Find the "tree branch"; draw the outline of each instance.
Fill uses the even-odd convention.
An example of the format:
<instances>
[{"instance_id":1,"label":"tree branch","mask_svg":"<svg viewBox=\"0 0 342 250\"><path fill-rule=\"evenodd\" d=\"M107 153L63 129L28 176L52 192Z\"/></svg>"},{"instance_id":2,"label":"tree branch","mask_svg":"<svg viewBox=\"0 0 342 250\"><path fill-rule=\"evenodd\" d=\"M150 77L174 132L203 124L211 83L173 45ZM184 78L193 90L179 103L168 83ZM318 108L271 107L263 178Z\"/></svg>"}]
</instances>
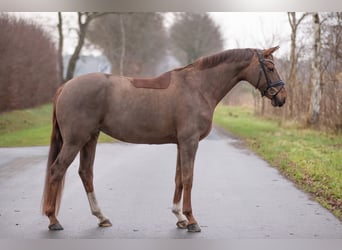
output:
<instances>
[{"instance_id":1,"label":"tree branch","mask_svg":"<svg viewBox=\"0 0 342 250\"><path fill-rule=\"evenodd\" d=\"M88 26L92 20L93 20L100 17L111 14L118 14L118 12L78 12L78 23L79 27L78 34L78 42L71 57L70 58L67 69L66 81L71 79L72 78L73 78L76 67L76 64L85 41L86 34Z\"/></svg>"}]
</instances>

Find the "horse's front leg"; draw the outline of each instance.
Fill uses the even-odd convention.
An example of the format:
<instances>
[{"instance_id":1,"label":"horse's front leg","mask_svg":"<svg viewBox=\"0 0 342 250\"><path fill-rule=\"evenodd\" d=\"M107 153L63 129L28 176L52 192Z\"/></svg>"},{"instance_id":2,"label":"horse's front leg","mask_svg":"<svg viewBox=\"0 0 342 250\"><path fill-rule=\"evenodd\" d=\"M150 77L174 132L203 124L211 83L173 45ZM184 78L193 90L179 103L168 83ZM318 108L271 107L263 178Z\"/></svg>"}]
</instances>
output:
<instances>
[{"instance_id":1,"label":"horse's front leg","mask_svg":"<svg viewBox=\"0 0 342 250\"><path fill-rule=\"evenodd\" d=\"M179 141L178 147L180 159L181 173L182 182L183 190L183 213L186 217L188 221L187 227L189 232L200 232L201 230L194 216L192 211L191 200L191 193L193 181L194 163L199 141L197 138L193 138L182 141Z\"/></svg>"},{"instance_id":2,"label":"horse's front leg","mask_svg":"<svg viewBox=\"0 0 342 250\"><path fill-rule=\"evenodd\" d=\"M182 178L181 168L179 147L178 146L177 161L176 169L175 182L175 190L174 194L172 212L174 213L178 220L176 224L178 228L182 229L186 229L188 224L187 218L185 216L182 212L182 206L181 201L183 189Z\"/></svg>"}]
</instances>

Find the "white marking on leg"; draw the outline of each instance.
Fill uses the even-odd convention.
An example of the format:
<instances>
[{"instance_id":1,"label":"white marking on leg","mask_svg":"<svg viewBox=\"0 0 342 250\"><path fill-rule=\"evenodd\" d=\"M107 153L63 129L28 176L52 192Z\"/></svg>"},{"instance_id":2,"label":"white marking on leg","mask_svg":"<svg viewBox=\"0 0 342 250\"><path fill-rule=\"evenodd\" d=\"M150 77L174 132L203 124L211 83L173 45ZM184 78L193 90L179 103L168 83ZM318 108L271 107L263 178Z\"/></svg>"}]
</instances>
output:
<instances>
[{"instance_id":1,"label":"white marking on leg","mask_svg":"<svg viewBox=\"0 0 342 250\"><path fill-rule=\"evenodd\" d=\"M177 217L178 221L182 221L187 220L186 216L182 213L181 206L181 202L177 202L179 203L173 204L172 211L175 215Z\"/></svg>"},{"instance_id":2,"label":"white marking on leg","mask_svg":"<svg viewBox=\"0 0 342 250\"><path fill-rule=\"evenodd\" d=\"M100 222L101 222L108 219L103 215L99 206L98 205L94 191L87 194L87 195L89 202L92 214L98 218Z\"/></svg>"}]
</instances>

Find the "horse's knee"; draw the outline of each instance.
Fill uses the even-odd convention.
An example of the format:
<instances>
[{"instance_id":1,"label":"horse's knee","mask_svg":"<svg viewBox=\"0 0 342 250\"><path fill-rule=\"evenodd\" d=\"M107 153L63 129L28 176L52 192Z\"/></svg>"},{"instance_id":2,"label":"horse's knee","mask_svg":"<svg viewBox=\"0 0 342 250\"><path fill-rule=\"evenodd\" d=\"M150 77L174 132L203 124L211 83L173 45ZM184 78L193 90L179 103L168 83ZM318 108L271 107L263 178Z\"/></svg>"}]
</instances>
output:
<instances>
[{"instance_id":1,"label":"horse's knee","mask_svg":"<svg viewBox=\"0 0 342 250\"><path fill-rule=\"evenodd\" d=\"M79 169L78 173L82 180L83 179L87 179L88 175L88 171L87 171L83 169Z\"/></svg>"},{"instance_id":2,"label":"horse's knee","mask_svg":"<svg viewBox=\"0 0 342 250\"><path fill-rule=\"evenodd\" d=\"M64 172L60 171L53 171L51 174L50 183L49 181L50 185L52 185L57 184L62 181L62 180L64 176Z\"/></svg>"},{"instance_id":3,"label":"horse's knee","mask_svg":"<svg viewBox=\"0 0 342 250\"><path fill-rule=\"evenodd\" d=\"M182 175L182 185L183 189L187 189L192 188L193 180L193 176L192 172L189 171L191 170L184 170L183 174Z\"/></svg>"}]
</instances>

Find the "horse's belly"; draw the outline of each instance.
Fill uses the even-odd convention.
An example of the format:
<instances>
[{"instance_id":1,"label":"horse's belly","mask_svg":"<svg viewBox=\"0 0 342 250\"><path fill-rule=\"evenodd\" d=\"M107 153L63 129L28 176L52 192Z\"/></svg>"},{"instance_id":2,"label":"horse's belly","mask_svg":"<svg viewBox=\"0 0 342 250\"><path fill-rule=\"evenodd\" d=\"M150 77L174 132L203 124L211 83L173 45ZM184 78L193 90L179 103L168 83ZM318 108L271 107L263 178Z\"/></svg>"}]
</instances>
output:
<instances>
[{"instance_id":1,"label":"horse's belly","mask_svg":"<svg viewBox=\"0 0 342 250\"><path fill-rule=\"evenodd\" d=\"M133 116L129 119L125 118L123 119L115 119L108 123L108 122L101 127L102 131L107 134L118 140L131 143L153 144L176 143L176 131L173 125L165 120L159 121L155 121L149 117L144 117L144 119L135 118Z\"/></svg>"},{"instance_id":2,"label":"horse's belly","mask_svg":"<svg viewBox=\"0 0 342 250\"><path fill-rule=\"evenodd\" d=\"M175 107L178 105L175 103L173 91L171 87L165 90L161 90L139 89L132 87L131 83L117 81L109 92L107 107L108 107L101 129L104 132L115 138L125 142L151 144L173 143L176 142Z\"/></svg>"},{"instance_id":3,"label":"horse's belly","mask_svg":"<svg viewBox=\"0 0 342 250\"><path fill-rule=\"evenodd\" d=\"M103 129L103 132L112 137L120 141L131 143L144 144L158 144L175 143L177 142L176 137L175 135L163 133L164 134L158 133L144 133L144 131L141 132L143 133L138 133L138 131L130 132L132 131L119 130L107 129Z\"/></svg>"}]
</instances>

